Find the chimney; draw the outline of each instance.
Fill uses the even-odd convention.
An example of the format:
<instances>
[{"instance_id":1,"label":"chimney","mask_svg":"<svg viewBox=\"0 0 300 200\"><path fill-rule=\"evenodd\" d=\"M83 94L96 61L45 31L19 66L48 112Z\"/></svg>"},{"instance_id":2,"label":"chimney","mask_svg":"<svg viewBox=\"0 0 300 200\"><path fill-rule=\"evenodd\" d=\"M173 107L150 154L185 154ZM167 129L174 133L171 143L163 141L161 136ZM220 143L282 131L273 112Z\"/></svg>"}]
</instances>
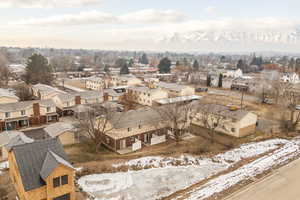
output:
<instances>
[{"instance_id":1,"label":"chimney","mask_svg":"<svg viewBox=\"0 0 300 200\"><path fill-rule=\"evenodd\" d=\"M39 103L33 103L33 113L35 117L40 116L40 107Z\"/></svg>"},{"instance_id":2,"label":"chimney","mask_svg":"<svg viewBox=\"0 0 300 200\"><path fill-rule=\"evenodd\" d=\"M80 105L81 103L81 97L80 96L76 96L75 99L75 103L76 105Z\"/></svg>"}]
</instances>

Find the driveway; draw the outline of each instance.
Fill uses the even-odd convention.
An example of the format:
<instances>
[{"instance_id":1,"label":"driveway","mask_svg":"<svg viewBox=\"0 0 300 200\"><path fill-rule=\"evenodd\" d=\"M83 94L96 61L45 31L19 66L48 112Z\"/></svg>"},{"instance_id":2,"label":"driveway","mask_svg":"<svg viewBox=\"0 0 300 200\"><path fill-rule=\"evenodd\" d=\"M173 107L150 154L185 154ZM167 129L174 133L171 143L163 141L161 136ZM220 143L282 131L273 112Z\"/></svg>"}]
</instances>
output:
<instances>
[{"instance_id":1,"label":"driveway","mask_svg":"<svg viewBox=\"0 0 300 200\"><path fill-rule=\"evenodd\" d=\"M251 185L245 189L237 193L226 199L227 200L296 200L300 199L300 192L299 188L300 184L300 159L299 159L279 169L275 173L268 177L258 182Z\"/></svg>"}]
</instances>

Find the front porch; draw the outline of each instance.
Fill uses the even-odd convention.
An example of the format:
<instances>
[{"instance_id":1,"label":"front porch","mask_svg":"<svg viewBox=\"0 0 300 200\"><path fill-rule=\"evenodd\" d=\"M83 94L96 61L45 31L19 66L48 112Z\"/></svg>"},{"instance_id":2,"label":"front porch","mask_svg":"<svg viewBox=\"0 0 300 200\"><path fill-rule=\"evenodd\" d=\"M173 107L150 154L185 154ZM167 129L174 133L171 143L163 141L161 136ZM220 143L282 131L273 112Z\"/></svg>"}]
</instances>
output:
<instances>
[{"instance_id":1,"label":"front porch","mask_svg":"<svg viewBox=\"0 0 300 200\"><path fill-rule=\"evenodd\" d=\"M23 117L21 118L7 119L2 122L1 129L3 131L17 130L19 129L26 128L30 126L29 118L27 117Z\"/></svg>"}]
</instances>

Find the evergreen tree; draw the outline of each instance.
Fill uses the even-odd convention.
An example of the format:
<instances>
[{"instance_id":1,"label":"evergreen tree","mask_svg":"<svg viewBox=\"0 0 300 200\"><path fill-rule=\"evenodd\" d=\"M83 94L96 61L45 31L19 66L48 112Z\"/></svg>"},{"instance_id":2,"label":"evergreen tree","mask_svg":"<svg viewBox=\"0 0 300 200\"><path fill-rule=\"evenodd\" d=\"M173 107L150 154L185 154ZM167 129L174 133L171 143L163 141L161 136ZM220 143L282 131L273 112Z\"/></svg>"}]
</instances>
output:
<instances>
[{"instance_id":1,"label":"evergreen tree","mask_svg":"<svg viewBox=\"0 0 300 200\"><path fill-rule=\"evenodd\" d=\"M25 82L28 84L35 84L39 83L51 85L52 81L54 80L52 74L52 67L48 64L48 60L43 56L39 54L34 54L28 58L26 65L26 72L24 76Z\"/></svg>"},{"instance_id":2,"label":"evergreen tree","mask_svg":"<svg viewBox=\"0 0 300 200\"><path fill-rule=\"evenodd\" d=\"M141 60L141 63L146 65L149 64L149 61L146 54L144 53L142 56L140 62Z\"/></svg>"},{"instance_id":3,"label":"evergreen tree","mask_svg":"<svg viewBox=\"0 0 300 200\"><path fill-rule=\"evenodd\" d=\"M184 58L183 61L183 66L186 67L188 66L188 62L186 58Z\"/></svg>"},{"instance_id":4,"label":"evergreen tree","mask_svg":"<svg viewBox=\"0 0 300 200\"><path fill-rule=\"evenodd\" d=\"M222 88L222 86L223 74L220 74L219 76L218 87Z\"/></svg>"},{"instance_id":5,"label":"evergreen tree","mask_svg":"<svg viewBox=\"0 0 300 200\"><path fill-rule=\"evenodd\" d=\"M129 64L129 68L133 67L134 63L134 59L133 61L132 57L129 61L128 66Z\"/></svg>"},{"instance_id":6,"label":"evergreen tree","mask_svg":"<svg viewBox=\"0 0 300 200\"><path fill-rule=\"evenodd\" d=\"M199 65L198 61L196 59L193 64L193 69L197 71L198 71L200 66Z\"/></svg>"},{"instance_id":7,"label":"evergreen tree","mask_svg":"<svg viewBox=\"0 0 300 200\"><path fill-rule=\"evenodd\" d=\"M295 67L297 72L299 72L300 70L300 58L297 58L295 62Z\"/></svg>"},{"instance_id":8,"label":"evergreen tree","mask_svg":"<svg viewBox=\"0 0 300 200\"><path fill-rule=\"evenodd\" d=\"M294 70L295 69L295 65L296 63L294 58L291 58L288 65L288 68Z\"/></svg>"},{"instance_id":9,"label":"evergreen tree","mask_svg":"<svg viewBox=\"0 0 300 200\"><path fill-rule=\"evenodd\" d=\"M209 74L207 77L207 87L210 87L211 85L211 76Z\"/></svg>"},{"instance_id":10,"label":"evergreen tree","mask_svg":"<svg viewBox=\"0 0 300 200\"><path fill-rule=\"evenodd\" d=\"M221 56L220 61L222 63L226 62L226 58L223 54L223 56Z\"/></svg>"},{"instance_id":11,"label":"evergreen tree","mask_svg":"<svg viewBox=\"0 0 300 200\"><path fill-rule=\"evenodd\" d=\"M129 71L128 64L125 62L122 67L121 66L120 73L121 75L125 74L129 74L130 72Z\"/></svg>"},{"instance_id":12,"label":"evergreen tree","mask_svg":"<svg viewBox=\"0 0 300 200\"><path fill-rule=\"evenodd\" d=\"M176 67L177 67L181 65L180 62L181 61L176 61Z\"/></svg>"},{"instance_id":13,"label":"evergreen tree","mask_svg":"<svg viewBox=\"0 0 300 200\"><path fill-rule=\"evenodd\" d=\"M109 73L110 71L109 65L105 65L104 70L104 72Z\"/></svg>"},{"instance_id":14,"label":"evergreen tree","mask_svg":"<svg viewBox=\"0 0 300 200\"><path fill-rule=\"evenodd\" d=\"M164 57L166 58L162 58L160 61L159 66L158 64L159 72L162 73L170 73L171 69L170 66L171 68L171 60L168 59L168 57Z\"/></svg>"}]
</instances>

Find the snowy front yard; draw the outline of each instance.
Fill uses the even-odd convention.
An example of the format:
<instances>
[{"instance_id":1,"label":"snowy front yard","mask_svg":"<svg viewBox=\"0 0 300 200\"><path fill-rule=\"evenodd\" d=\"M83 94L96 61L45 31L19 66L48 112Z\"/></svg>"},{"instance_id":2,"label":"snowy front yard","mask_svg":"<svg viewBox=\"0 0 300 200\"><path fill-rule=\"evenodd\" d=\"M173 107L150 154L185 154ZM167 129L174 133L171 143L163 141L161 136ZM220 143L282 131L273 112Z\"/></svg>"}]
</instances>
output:
<instances>
[{"instance_id":1,"label":"snowy front yard","mask_svg":"<svg viewBox=\"0 0 300 200\"><path fill-rule=\"evenodd\" d=\"M201 198L205 198L223 190L248 177L254 176L263 171L294 156L299 153L299 143L295 141L291 141L279 139L275 139L262 142L246 144L233 150L217 155L212 158L204 158L188 156L183 156L179 158L146 157L129 161L125 163L119 163L113 167L118 167L123 165L128 166L137 166L140 168L152 168L136 171L132 171L116 173L102 174L95 174L82 177L77 181L81 188L97 200L138 200L142 199L153 200L170 195L175 192L186 188L194 184L211 177L233 166L243 159L253 158L266 153L270 153L270 155L265 156L237 170L211 180L216 182L209 182L202 187L192 191L188 196L191 200Z\"/></svg>"}]
</instances>

